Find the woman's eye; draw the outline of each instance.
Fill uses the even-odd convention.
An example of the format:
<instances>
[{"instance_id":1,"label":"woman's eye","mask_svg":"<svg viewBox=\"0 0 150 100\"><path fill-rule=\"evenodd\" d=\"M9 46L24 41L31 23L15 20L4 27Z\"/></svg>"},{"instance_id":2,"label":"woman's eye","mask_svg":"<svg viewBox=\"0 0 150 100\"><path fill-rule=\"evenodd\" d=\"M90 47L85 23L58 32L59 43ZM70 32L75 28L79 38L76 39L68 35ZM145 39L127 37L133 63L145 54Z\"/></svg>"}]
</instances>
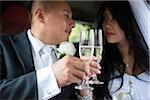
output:
<instances>
[{"instance_id":1,"label":"woman's eye","mask_svg":"<svg viewBox=\"0 0 150 100\"><path fill-rule=\"evenodd\" d=\"M104 20L102 21L106 21L108 18L108 17L104 15L102 19Z\"/></svg>"},{"instance_id":2,"label":"woman's eye","mask_svg":"<svg viewBox=\"0 0 150 100\"><path fill-rule=\"evenodd\" d=\"M104 21L106 19L104 15L102 18Z\"/></svg>"},{"instance_id":3,"label":"woman's eye","mask_svg":"<svg viewBox=\"0 0 150 100\"><path fill-rule=\"evenodd\" d=\"M116 17L114 16L112 17L113 21L116 21Z\"/></svg>"},{"instance_id":4,"label":"woman's eye","mask_svg":"<svg viewBox=\"0 0 150 100\"><path fill-rule=\"evenodd\" d=\"M108 15L106 14L103 15L104 18L108 18Z\"/></svg>"}]
</instances>

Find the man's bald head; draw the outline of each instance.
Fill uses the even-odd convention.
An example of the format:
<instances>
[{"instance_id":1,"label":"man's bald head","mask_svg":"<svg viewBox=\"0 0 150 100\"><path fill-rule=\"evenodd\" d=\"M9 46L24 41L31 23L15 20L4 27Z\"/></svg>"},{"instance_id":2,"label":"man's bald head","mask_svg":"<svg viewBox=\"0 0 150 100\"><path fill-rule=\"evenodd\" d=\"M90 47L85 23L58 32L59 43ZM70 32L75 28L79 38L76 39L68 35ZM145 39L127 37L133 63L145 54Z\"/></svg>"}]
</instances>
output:
<instances>
[{"instance_id":1,"label":"man's bald head","mask_svg":"<svg viewBox=\"0 0 150 100\"><path fill-rule=\"evenodd\" d=\"M50 6L52 6L54 1L41 1L35 0L34 2L33 0L31 11L32 15L34 13L36 9L40 8L46 11L48 11L48 9L51 10L48 8L53 8Z\"/></svg>"},{"instance_id":2,"label":"man's bald head","mask_svg":"<svg viewBox=\"0 0 150 100\"><path fill-rule=\"evenodd\" d=\"M64 0L53 0L45 1L35 0L32 2L31 13L31 26L32 24L34 19L34 15L37 10L39 9L43 11L45 12L43 13L47 13L50 12L53 8L57 7L57 4L61 2L64 2Z\"/></svg>"},{"instance_id":3,"label":"man's bald head","mask_svg":"<svg viewBox=\"0 0 150 100\"><path fill-rule=\"evenodd\" d=\"M58 44L64 41L68 40L70 33L75 24L74 25L74 20L72 19L72 15L73 15L69 4L65 1L35 1L33 2L32 11L32 18L31 27L31 31L35 37L36 37L42 41L47 44ZM62 37L57 37L60 36Z\"/></svg>"}]
</instances>

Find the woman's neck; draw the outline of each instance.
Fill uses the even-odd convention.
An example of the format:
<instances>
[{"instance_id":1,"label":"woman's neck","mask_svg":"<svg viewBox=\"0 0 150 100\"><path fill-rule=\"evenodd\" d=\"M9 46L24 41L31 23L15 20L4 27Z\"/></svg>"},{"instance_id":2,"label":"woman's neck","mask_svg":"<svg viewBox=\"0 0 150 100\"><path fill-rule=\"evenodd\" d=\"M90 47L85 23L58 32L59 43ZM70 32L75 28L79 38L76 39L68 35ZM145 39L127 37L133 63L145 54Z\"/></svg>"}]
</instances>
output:
<instances>
[{"instance_id":1,"label":"woman's neck","mask_svg":"<svg viewBox=\"0 0 150 100\"><path fill-rule=\"evenodd\" d=\"M127 41L124 41L124 42L117 44L117 46L122 56L123 61L126 67L125 70L126 68L125 72L131 75L133 74L133 71L132 71L134 64L134 60L133 53L131 52L129 52L129 45Z\"/></svg>"},{"instance_id":2,"label":"woman's neck","mask_svg":"<svg viewBox=\"0 0 150 100\"><path fill-rule=\"evenodd\" d=\"M129 56L129 42L128 44L127 40L125 40L117 44L117 46L122 56L122 58L125 58Z\"/></svg>"}]
</instances>

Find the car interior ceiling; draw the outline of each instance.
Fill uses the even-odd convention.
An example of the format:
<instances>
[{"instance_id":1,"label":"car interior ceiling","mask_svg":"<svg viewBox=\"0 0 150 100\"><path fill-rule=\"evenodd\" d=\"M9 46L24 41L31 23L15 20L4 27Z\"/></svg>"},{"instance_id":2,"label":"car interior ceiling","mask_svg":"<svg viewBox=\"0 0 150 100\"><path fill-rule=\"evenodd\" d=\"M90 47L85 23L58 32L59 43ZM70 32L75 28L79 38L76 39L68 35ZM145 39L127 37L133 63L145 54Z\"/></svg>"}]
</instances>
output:
<instances>
[{"instance_id":1,"label":"car interior ceiling","mask_svg":"<svg viewBox=\"0 0 150 100\"><path fill-rule=\"evenodd\" d=\"M69 1L67 2L71 5L74 15L75 16L73 16L75 20L81 20L89 22L93 22L95 18L96 14L97 11L102 2L103 1ZM1 15L1 17L3 13L10 5L15 4L21 5L23 7L29 11L30 9L30 1L0 1L0 5Z\"/></svg>"},{"instance_id":2,"label":"car interior ceiling","mask_svg":"<svg viewBox=\"0 0 150 100\"><path fill-rule=\"evenodd\" d=\"M31 2L29 1L0 1L0 11L1 9L0 18L0 24L2 27L0 29L0 33L6 33L10 32L15 33L20 32L18 31L22 30L22 26L23 28L27 28L30 26L25 24L27 24L27 22L26 21L22 22L20 22L22 18L23 19L27 20L26 16L30 16L26 13L29 12L30 12L31 4ZM74 20L87 22L89 23L93 23L95 19L97 11L101 3L101 1L68 1L68 2L71 6L73 12L73 16ZM9 23L12 23L13 21L13 24L15 24L10 26L10 29L8 29L8 25L10 25ZM14 20L17 22L18 22L22 25L20 25L17 23L15 23L14 22ZM19 9L21 8L21 10L17 10ZM7 28L5 27L7 24ZM25 11L26 9L28 11ZM17 26L15 26L16 24L17 24ZM18 12L20 11L21 13ZM23 10L24 8L25 10ZM15 14L15 18L14 16ZM18 30L19 29L21 30Z\"/></svg>"}]
</instances>

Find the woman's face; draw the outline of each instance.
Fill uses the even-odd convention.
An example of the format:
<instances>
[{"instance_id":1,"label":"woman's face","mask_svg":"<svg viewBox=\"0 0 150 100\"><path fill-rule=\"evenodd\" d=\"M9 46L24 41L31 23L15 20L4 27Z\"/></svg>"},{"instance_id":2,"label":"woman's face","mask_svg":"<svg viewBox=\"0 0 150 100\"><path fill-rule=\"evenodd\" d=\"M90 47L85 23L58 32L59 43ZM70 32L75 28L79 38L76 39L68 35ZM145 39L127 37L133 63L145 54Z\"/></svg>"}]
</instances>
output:
<instances>
[{"instance_id":1,"label":"woman's face","mask_svg":"<svg viewBox=\"0 0 150 100\"><path fill-rule=\"evenodd\" d=\"M103 14L104 18L104 20L102 26L103 30L105 34L105 36L107 40L108 43L120 43L126 39L125 36L124 32L120 27L117 21L114 19L113 18L109 9L107 7L104 12L104 16Z\"/></svg>"}]
</instances>

